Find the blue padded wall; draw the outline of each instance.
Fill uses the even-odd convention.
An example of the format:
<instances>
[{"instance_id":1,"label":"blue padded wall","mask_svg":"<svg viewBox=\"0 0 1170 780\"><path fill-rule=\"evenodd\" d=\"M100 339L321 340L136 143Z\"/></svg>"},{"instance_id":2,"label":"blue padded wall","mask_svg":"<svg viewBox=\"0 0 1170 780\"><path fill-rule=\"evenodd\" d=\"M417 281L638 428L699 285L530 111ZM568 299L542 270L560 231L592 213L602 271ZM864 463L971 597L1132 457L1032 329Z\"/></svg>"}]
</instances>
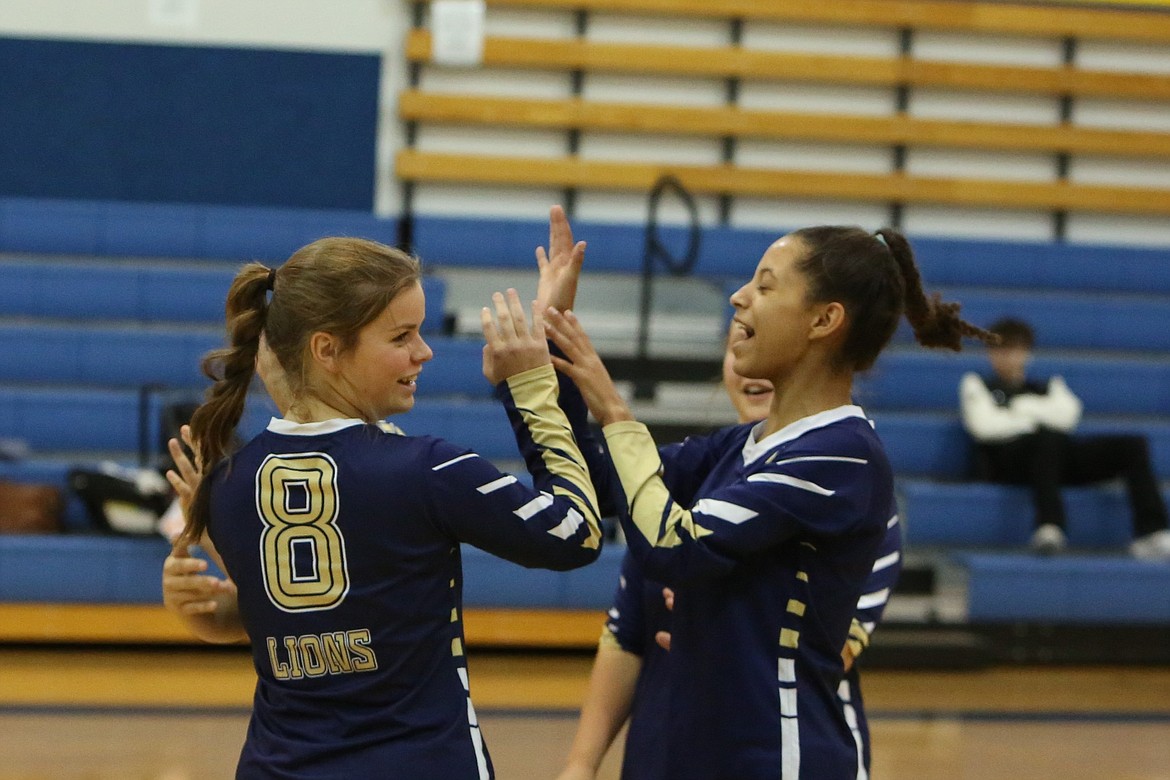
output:
<instances>
[{"instance_id":1,"label":"blue padded wall","mask_svg":"<svg viewBox=\"0 0 1170 780\"><path fill-rule=\"evenodd\" d=\"M17 39L0 40L0 196L372 210L380 58L372 55Z\"/></svg>"}]
</instances>

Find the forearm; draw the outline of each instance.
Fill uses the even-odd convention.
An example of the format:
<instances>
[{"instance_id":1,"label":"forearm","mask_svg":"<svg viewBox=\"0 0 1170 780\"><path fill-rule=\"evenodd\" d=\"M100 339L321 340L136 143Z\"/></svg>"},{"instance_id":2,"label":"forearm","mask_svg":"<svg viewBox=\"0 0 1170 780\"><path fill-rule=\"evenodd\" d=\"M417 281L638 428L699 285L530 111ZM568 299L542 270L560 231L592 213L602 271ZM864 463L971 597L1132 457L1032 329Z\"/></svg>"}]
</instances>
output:
<instances>
[{"instance_id":1,"label":"forearm","mask_svg":"<svg viewBox=\"0 0 1170 780\"><path fill-rule=\"evenodd\" d=\"M623 515L623 523L629 522L634 528L627 528L627 536L633 531L650 546L675 547L679 527L685 528L692 539L700 537L694 532L692 516L673 502L661 475L662 465L656 444L644 425L633 421L620 421L603 428L612 461L624 493L628 509L628 517Z\"/></svg>"},{"instance_id":2,"label":"forearm","mask_svg":"<svg viewBox=\"0 0 1170 780\"><path fill-rule=\"evenodd\" d=\"M543 366L508 378L497 390L507 409L517 435L517 442L534 478L547 476L549 484L536 484L537 488L563 498L575 505L589 528L585 546L597 549L601 542L600 519L597 496L586 460L575 437L570 422L558 404L558 388L556 376L551 366Z\"/></svg>"},{"instance_id":3,"label":"forearm","mask_svg":"<svg viewBox=\"0 0 1170 780\"><path fill-rule=\"evenodd\" d=\"M599 513L604 517L615 516L622 508L616 478L612 471L608 456L589 422L588 408L579 390L570 377L558 371L558 402L568 420L588 468L597 496ZM550 342L550 352L563 357L554 344Z\"/></svg>"},{"instance_id":4,"label":"forearm","mask_svg":"<svg viewBox=\"0 0 1170 780\"><path fill-rule=\"evenodd\" d=\"M963 380L960 397L961 401L961 415L964 428L976 441L988 443L1004 441L1034 431L1036 426L1034 420L1017 409L998 406L981 380L972 375Z\"/></svg>"},{"instance_id":5,"label":"forearm","mask_svg":"<svg viewBox=\"0 0 1170 780\"><path fill-rule=\"evenodd\" d=\"M238 609L238 602L234 593L230 594L226 593L216 599L217 604L214 611L195 614L188 614L169 605L168 610L180 618L189 631L198 638L206 642L216 644L228 644L249 642L249 638L244 628Z\"/></svg>"},{"instance_id":6,"label":"forearm","mask_svg":"<svg viewBox=\"0 0 1170 780\"><path fill-rule=\"evenodd\" d=\"M595 659L577 730L566 761L566 766L584 769L591 775L596 773L605 755L630 713L637 681L642 665L642 658L620 648L613 639L602 641Z\"/></svg>"},{"instance_id":7,"label":"forearm","mask_svg":"<svg viewBox=\"0 0 1170 780\"><path fill-rule=\"evenodd\" d=\"M1072 432L1080 422L1082 407L1080 400L1074 395L1061 378L1055 377L1050 381L1048 392L1042 396L1034 396L1028 408L1033 417L1040 425L1063 432Z\"/></svg>"}]
</instances>

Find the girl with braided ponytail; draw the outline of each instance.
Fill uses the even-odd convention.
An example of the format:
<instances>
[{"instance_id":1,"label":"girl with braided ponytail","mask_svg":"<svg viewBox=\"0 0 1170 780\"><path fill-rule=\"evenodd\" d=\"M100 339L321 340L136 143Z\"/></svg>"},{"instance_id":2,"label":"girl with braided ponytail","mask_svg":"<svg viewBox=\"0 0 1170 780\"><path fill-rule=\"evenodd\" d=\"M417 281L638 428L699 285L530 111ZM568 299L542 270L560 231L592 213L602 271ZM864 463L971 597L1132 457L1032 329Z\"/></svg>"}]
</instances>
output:
<instances>
[{"instance_id":1,"label":"girl with braided ponytail","mask_svg":"<svg viewBox=\"0 0 1170 780\"><path fill-rule=\"evenodd\" d=\"M514 290L493 295L494 311L483 309L484 369L514 426L517 442L534 479L531 488L462 447L429 436L406 436L381 424L385 417L412 409L417 383L433 353L421 335L425 306L418 261L393 248L360 239L327 238L302 248L276 271L253 263L239 271L225 304L229 345L206 356L203 369L214 380L188 431L203 472L180 456L176 487L197 483L183 533L163 566L163 600L199 637L212 642L249 641L258 680L250 724L236 778L324 778L395 777L487 780L494 772L471 702L463 647L461 541L531 568L571 569L595 560L601 541L598 504L574 429L586 427L584 405L567 415L558 402L558 386L537 304L530 324ZM257 365L283 416L234 452L234 436ZM579 266L584 247L558 232L541 267L541 289L548 295L562 269ZM187 546L205 544L231 580L206 576L206 563L190 556Z\"/></svg>"},{"instance_id":2,"label":"girl with braided ponytail","mask_svg":"<svg viewBox=\"0 0 1170 780\"><path fill-rule=\"evenodd\" d=\"M766 418L658 449L645 426L636 421L573 313L548 311L547 330L565 357L553 357L556 368L573 380L602 428L627 512L620 515L631 555L644 575L673 589L667 711L661 712L661 754L626 755L622 779L695 778L830 780L867 777L867 757L855 711L845 693L843 646L856 653L872 629L853 618L884 602L887 593L863 591L889 527L897 525L892 472L877 431L851 399L854 375L871 367L905 313L921 345L958 350L963 336L987 340L990 335L958 318L958 305L926 296L908 241L896 231L829 226L800 229L774 242L763 255L752 279L730 297L735 310L730 342L735 375L769 382L775 387ZM597 765L593 760L570 766L561 778L591 778ZM610 626L620 625L622 615L611 615Z\"/></svg>"}]
</instances>

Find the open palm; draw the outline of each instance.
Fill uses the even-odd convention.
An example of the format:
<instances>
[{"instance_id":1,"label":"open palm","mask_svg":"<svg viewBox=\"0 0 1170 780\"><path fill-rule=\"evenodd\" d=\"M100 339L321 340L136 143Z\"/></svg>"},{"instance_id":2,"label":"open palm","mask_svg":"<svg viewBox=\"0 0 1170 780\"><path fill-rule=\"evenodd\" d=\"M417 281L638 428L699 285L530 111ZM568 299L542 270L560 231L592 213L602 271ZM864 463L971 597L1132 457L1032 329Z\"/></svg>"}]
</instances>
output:
<instances>
[{"instance_id":1,"label":"open palm","mask_svg":"<svg viewBox=\"0 0 1170 780\"><path fill-rule=\"evenodd\" d=\"M582 241L574 243L572 230L562 207L554 204L550 209L548 249L537 247L536 254L539 276L537 291L537 299L542 309L551 306L561 311L573 309L581 269L584 258L586 243Z\"/></svg>"}]
</instances>

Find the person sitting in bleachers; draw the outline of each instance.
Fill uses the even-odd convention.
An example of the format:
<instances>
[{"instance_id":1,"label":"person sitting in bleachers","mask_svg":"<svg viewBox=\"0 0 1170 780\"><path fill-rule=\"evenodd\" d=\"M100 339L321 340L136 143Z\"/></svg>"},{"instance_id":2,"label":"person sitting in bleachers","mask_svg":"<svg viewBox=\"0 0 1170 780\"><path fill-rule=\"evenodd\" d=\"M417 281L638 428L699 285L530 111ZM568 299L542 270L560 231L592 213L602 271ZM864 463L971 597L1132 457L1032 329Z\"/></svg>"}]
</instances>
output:
<instances>
[{"instance_id":1,"label":"person sitting in bleachers","mask_svg":"<svg viewBox=\"0 0 1170 780\"><path fill-rule=\"evenodd\" d=\"M1003 318L989 328L1002 342L987 351L992 372L983 378L971 371L963 376L960 387L961 414L964 427L976 442L976 476L995 482L1026 485L1032 490L1036 527L1030 543L1035 551L1049 555L1066 547L1065 514L1060 486L1089 484L1118 478L1125 479L1133 518L1134 539L1129 550L1136 558L1170 560L1170 533L1167 529L1167 511L1151 468L1147 440L1139 434L1075 435L1083 406L1059 375L1043 380L1028 377L1027 370L1035 340L1032 326L1017 318Z\"/></svg>"}]
</instances>

